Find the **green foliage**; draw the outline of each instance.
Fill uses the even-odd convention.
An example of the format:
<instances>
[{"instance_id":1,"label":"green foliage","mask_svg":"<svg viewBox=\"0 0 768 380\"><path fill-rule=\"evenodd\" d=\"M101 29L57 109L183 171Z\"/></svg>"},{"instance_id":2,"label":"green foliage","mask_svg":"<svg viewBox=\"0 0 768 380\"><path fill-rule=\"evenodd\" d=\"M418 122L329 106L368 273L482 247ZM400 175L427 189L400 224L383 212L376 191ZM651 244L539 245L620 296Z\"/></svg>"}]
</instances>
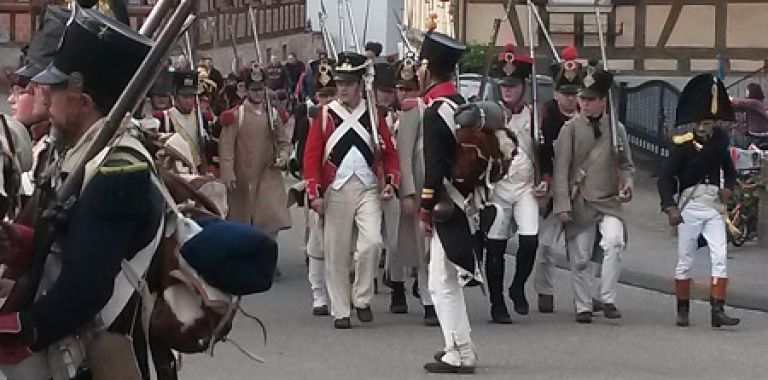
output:
<instances>
[{"instance_id":1,"label":"green foliage","mask_svg":"<svg viewBox=\"0 0 768 380\"><path fill-rule=\"evenodd\" d=\"M488 50L487 44L480 44L474 43L468 45L467 51L463 56L460 62L460 71L463 73L473 73L482 74L484 68ZM493 52L494 54L498 52L498 48L493 48Z\"/></svg>"}]
</instances>

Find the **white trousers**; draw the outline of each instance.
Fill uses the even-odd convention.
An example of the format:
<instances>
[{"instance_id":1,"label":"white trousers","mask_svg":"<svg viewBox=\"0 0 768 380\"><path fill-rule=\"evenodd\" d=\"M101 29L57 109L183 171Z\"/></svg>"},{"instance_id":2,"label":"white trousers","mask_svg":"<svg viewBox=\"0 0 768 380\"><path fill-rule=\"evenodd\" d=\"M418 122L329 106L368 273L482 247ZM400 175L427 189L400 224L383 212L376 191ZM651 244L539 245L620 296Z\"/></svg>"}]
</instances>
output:
<instances>
[{"instance_id":1,"label":"white trousers","mask_svg":"<svg viewBox=\"0 0 768 380\"><path fill-rule=\"evenodd\" d=\"M373 296L375 270L382 245L381 225L382 213L377 188L366 188L357 177L353 176L338 190L328 189L325 196L324 252L325 256L327 288L331 303L331 314L337 319L351 316L350 300L356 308L364 308L369 306ZM350 287L349 274L354 269L354 281Z\"/></svg>"},{"instance_id":2,"label":"white trousers","mask_svg":"<svg viewBox=\"0 0 768 380\"><path fill-rule=\"evenodd\" d=\"M444 338L445 345L444 349L446 353L441 360L455 366L464 365L474 365L475 358L470 334L471 330L462 287L459 282L456 266L448 260L443 246L435 230L430 240L429 285L429 289L440 324Z\"/></svg>"},{"instance_id":3,"label":"white trousers","mask_svg":"<svg viewBox=\"0 0 768 380\"><path fill-rule=\"evenodd\" d=\"M675 275L676 279L689 279L695 253L698 249L697 241L700 234L706 239L709 248L711 264L711 277L727 278L727 240L725 223L720 212L709 206L692 201L688 203L682 212L683 223L678 226L678 261Z\"/></svg>"},{"instance_id":4,"label":"white trousers","mask_svg":"<svg viewBox=\"0 0 768 380\"><path fill-rule=\"evenodd\" d=\"M576 312L592 312L592 281L594 272L591 263L597 231L594 227L590 226L585 228L581 227L580 231L567 241L567 247L572 275ZM604 250L599 292L600 301L604 303L615 303L617 285L621 267L620 268L621 254L625 247L623 222L619 219L609 215L603 215L602 219L596 224L602 236L599 246Z\"/></svg>"},{"instance_id":5,"label":"white trousers","mask_svg":"<svg viewBox=\"0 0 768 380\"><path fill-rule=\"evenodd\" d=\"M555 268L555 254L565 254L565 246L564 233L562 225L553 212L546 217L540 220L539 237L539 244L537 254L537 260L534 269L534 278L533 282L536 293L546 295L554 295L554 285L553 281Z\"/></svg>"},{"instance_id":6,"label":"white trousers","mask_svg":"<svg viewBox=\"0 0 768 380\"><path fill-rule=\"evenodd\" d=\"M515 201L511 202L499 194L494 194L491 202L501 208L501 215L496 218L487 235L488 239L501 240L506 240L512 237L516 233L520 235L531 236L537 234L539 229L539 208L538 203L531 192L526 192Z\"/></svg>"},{"instance_id":7,"label":"white trousers","mask_svg":"<svg viewBox=\"0 0 768 380\"><path fill-rule=\"evenodd\" d=\"M327 306L328 302L325 275L325 264L324 259L320 259L310 256L308 264L308 273L307 277L311 287L313 302L313 307Z\"/></svg>"}]
</instances>

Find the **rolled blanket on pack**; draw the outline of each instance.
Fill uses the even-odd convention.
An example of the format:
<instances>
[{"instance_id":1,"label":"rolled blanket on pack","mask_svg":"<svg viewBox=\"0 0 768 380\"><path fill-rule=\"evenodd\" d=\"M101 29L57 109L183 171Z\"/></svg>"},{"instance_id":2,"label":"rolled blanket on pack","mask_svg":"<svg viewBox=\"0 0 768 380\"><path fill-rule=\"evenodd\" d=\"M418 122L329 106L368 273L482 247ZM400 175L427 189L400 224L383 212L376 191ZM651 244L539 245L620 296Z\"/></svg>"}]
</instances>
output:
<instances>
[{"instance_id":1,"label":"rolled blanket on pack","mask_svg":"<svg viewBox=\"0 0 768 380\"><path fill-rule=\"evenodd\" d=\"M203 278L210 285L217 288L226 293L237 295L245 295L264 292L271 288L278 255L277 243L270 237L259 230L248 224L211 218L196 221L203 229L183 245L180 250L183 257Z\"/></svg>"}]
</instances>

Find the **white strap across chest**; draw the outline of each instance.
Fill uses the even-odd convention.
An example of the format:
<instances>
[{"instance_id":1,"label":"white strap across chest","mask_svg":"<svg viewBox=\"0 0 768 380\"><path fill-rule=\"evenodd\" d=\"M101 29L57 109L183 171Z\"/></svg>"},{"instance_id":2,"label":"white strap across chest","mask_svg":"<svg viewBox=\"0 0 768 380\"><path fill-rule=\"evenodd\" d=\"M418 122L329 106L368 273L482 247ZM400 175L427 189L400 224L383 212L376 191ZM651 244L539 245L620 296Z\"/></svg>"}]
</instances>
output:
<instances>
[{"instance_id":1,"label":"white strap across chest","mask_svg":"<svg viewBox=\"0 0 768 380\"><path fill-rule=\"evenodd\" d=\"M366 108L365 103L361 102L350 114L339 102L331 102L326 106L332 110L342 119L342 123L336 127L329 137L325 145L324 155L324 159L328 159L332 150L342 137L352 128L365 142L373 150L371 135L359 121L365 112Z\"/></svg>"},{"instance_id":2,"label":"white strap across chest","mask_svg":"<svg viewBox=\"0 0 768 380\"><path fill-rule=\"evenodd\" d=\"M458 105L453 101L448 98L444 97L438 97L433 99L428 106L431 106L434 102L438 101L442 101L442 104L438 107L437 112L441 117L454 135L455 135L457 127L454 117L454 113Z\"/></svg>"}]
</instances>

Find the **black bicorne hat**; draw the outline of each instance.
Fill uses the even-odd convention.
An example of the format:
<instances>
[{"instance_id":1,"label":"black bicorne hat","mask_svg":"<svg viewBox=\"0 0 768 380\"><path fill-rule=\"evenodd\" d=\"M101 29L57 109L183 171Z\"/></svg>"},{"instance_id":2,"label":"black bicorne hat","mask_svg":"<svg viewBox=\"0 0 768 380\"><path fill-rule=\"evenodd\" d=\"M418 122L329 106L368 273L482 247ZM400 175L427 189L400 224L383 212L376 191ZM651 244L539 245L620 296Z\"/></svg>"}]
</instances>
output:
<instances>
[{"instance_id":1,"label":"black bicorne hat","mask_svg":"<svg viewBox=\"0 0 768 380\"><path fill-rule=\"evenodd\" d=\"M531 76L533 60L528 55L521 53L515 53L515 47L512 43L506 45L498 55L497 60L490 75L501 80L500 84L504 86L516 86L524 83Z\"/></svg>"},{"instance_id":2,"label":"black bicorne hat","mask_svg":"<svg viewBox=\"0 0 768 380\"><path fill-rule=\"evenodd\" d=\"M577 94L583 81L584 71L581 63L577 62L578 56L578 52L574 46L568 46L562 50L561 55L562 62L551 64L550 71L553 81L554 91L567 94Z\"/></svg>"},{"instance_id":3,"label":"black bicorne hat","mask_svg":"<svg viewBox=\"0 0 768 380\"><path fill-rule=\"evenodd\" d=\"M93 98L95 102L104 108L112 107L140 66L153 44L151 40L137 33L126 25L95 10L76 8L74 14L67 23L61 43L53 61L46 69L33 78L35 83L54 85L68 83L75 72L82 77L83 90Z\"/></svg>"},{"instance_id":4,"label":"black bicorne hat","mask_svg":"<svg viewBox=\"0 0 768 380\"><path fill-rule=\"evenodd\" d=\"M466 50L466 46L460 42L444 34L438 32L430 31L425 34L420 53L420 60L427 60L427 66L430 71L436 72L445 75L452 73L456 65L459 61Z\"/></svg>"},{"instance_id":5,"label":"black bicorne hat","mask_svg":"<svg viewBox=\"0 0 768 380\"><path fill-rule=\"evenodd\" d=\"M358 53L352 52L342 52L338 54L337 64L335 71L334 80L337 82L342 82L344 81L349 82L360 81L367 70L368 58Z\"/></svg>"},{"instance_id":6,"label":"black bicorne hat","mask_svg":"<svg viewBox=\"0 0 768 380\"><path fill-rule=\"evenodd\" d=\"M734 111L726 89L721 80L712 74L706 73L692 78L686 85L683 90L678 101L676 112L676 126L682 126L707 120L720 121L735 121L735 116Z\"/></svg>"}]
</instances>

